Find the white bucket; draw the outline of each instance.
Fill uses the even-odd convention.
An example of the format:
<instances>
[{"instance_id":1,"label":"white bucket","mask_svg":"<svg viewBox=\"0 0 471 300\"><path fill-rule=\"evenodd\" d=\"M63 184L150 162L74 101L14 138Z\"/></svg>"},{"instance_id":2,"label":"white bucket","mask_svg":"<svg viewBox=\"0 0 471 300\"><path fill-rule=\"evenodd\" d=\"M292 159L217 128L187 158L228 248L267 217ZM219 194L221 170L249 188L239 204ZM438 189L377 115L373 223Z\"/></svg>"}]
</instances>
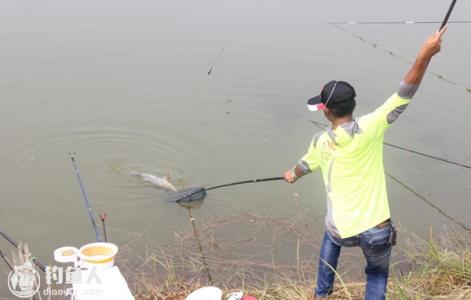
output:
<instances>
[{"instance_id":1,"label":"white bucket","mask_svg":"<svg viewBox=\"0 0 471 300\"><path fill-rule=\"evenodd\" d=\"M111 268L114 264L115 257L118 251L118 247L114 244L110 243L98 242L100 243L93 243L87 244L81 247L78 251L78 256L80 259L80 263L81 267L86 268L90 268L95 267L99 269L104 269Z\"/></svg>"},{"instance_id":2,"label":"white bucket","mask_svg":"<svg viewBox=\"0 0 471 300\"><path fill-rule=\"evenodd\" d=\"M185 300L222 300L222 290L216 287L203 287L193 292L185 298L187 299Z\"/></svg>"}]
</instances>

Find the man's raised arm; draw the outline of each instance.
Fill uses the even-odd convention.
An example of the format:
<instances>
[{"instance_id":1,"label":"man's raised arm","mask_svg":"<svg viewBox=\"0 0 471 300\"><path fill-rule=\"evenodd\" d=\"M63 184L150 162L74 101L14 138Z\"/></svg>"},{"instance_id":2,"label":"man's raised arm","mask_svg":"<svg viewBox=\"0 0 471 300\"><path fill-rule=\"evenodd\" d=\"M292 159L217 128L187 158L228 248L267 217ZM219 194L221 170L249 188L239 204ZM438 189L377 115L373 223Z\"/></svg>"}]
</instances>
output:
<instances>
[{"instance_id":1,"label":"man's raised arm","mask_svg":"<svg viewBox=\"0 0 471 300\"><path fill-rule=\"evenodd\" d=\"M441 48L442 36L446 31L448 27L444 27L441 31L437 32L432 36L428 38L422 46L414 64L406 75L401 83L401 86L399 90L399 96L406 98L412 98L421 82L425 73L430 62L432 57L439 52Z\"/></svg>"},{"instance_id":2,"label":"man's raised arm","mask_svg":"<svg viewBox=\"0 0 471 300\"><path fill-rule=\"evenodd\" d=\"M406 108L415 94L426 72L428 66L433 56L439 52L441 47L442 37L447 28L445 26L441 31L436 33L425 41L422 46L413 65L400 83L398 91L393 95L382 105L370 114L366 115L362 118L364 127L369 128L369 134L374 138L382 136L388 127L396 121Z\"/></svg>"}]
</instances>

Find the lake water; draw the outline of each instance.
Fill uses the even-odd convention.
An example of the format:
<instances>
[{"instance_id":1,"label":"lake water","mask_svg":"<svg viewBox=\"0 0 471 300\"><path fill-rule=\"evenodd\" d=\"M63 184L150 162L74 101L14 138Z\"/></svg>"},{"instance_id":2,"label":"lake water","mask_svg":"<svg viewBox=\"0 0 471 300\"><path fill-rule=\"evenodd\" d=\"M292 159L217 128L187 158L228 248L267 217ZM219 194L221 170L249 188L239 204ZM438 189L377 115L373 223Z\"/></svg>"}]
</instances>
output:
<instances>
[{"instance_id":1,"label":"lake water","mask_svg":"<svg viewBox=\"0 0 471 300\"><path fill-rule=\"evenodd\" d=\"M1 194L0 227L18 240L27 241L34 254L46 262L52 261L52 249L65 245L77 246L95 240L68 155L71 150L77 152L79 166L95 214L108 213L109 238L118 245L125 243L131 233L145 232L145 237L163 244L174 242L174 233L191 229L186 208L164 201L165 193L128 175L132 171L152 173L163 177L167 171L181 184L207 186L254 178L279 176L303 155L313 135L319 130L309 120L325 122L322 115L308 112L304 102L331 79L347 80L355 86L358 96L357 116L372 111L394 92L409 67L404 61L360 41L353 33L412 61L423 40L437 29L438 24L414 25L340 25L347 33L328 25L332 21L369 20L381 21L414 20L441 21L450 1L398 1L382 3L375 1L167 1L57 1L3 1L0 10L0 78ZM456 84L451 84L432 74L427 75L413 103L386 136L388 142L471 165L470 121L471 101L469 68L471 61L470 24L451 24L441 53L431 63L430 70ZM202 222L249 213L292 220L298 211L293 198L309 220L314 235L321 235L326 207L323 185L318 172L292 185L277 182L247 185L212 191L200 207L192 210L193 217ZM385 164L387 170L461 222L470 225L471 171L386 147ZM410 232L425 236L431 226L437 229L454 224L391 179L387 181L393 218ZM471 3L462 0L456 6L452 20L467 20ZM2 278L0 295L7 297L6 280ZM208 71L221 50L225 49L208 77ZM0 241L1 250L10 253L7 243Z\"/></svg>"}]
</instances>

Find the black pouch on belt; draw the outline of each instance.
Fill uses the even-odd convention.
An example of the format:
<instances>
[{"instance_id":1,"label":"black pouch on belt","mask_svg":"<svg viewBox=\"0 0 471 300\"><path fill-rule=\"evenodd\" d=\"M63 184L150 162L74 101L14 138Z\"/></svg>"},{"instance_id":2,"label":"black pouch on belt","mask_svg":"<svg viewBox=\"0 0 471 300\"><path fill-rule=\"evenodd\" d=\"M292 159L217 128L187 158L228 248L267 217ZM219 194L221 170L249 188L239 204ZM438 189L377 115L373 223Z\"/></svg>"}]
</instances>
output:
<instances>
[{"instance_id":1,"label":"black pouch on belt","mask_svg":"<svg viewBox=\"0 0 471 300\"><path fill-rule=\"evenodd\" d=\"M390 229L391 231L389 239L389 244L392 244L390 245L395 246L397 242L397 231L394 223L392 222L389 224L391 225Z\"/></svg>"}]
</instances>

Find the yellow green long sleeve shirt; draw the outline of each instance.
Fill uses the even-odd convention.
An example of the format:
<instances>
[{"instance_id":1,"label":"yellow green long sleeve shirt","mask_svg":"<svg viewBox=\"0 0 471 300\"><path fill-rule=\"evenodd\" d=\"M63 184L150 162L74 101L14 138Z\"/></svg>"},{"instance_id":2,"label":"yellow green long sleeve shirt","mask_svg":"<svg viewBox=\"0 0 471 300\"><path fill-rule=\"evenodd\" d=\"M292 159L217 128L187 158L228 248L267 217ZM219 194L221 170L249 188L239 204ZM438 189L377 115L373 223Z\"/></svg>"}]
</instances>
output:
<instances>
[{"instance_id":1,"label":"yellow green long sleeve shirt","mask_svg":"<svg viewBox=\"0 0 471 300\"><path fill-rule=\"evenodd\" d=\"M357 235L369 229L390 218L390 214L383 162L383 146L384 134L389 127L406 108L416 88L410 95L403 95L399 92L394 94L381 106L373 112L355 119L351 122L340 125L334 130L328 129L315 135L306 154L300 160L299 165L306 174L320 167L326 188L327 204L326 229L332 234L342 238L346 238Z\"/></svg>"}]
</instances>

